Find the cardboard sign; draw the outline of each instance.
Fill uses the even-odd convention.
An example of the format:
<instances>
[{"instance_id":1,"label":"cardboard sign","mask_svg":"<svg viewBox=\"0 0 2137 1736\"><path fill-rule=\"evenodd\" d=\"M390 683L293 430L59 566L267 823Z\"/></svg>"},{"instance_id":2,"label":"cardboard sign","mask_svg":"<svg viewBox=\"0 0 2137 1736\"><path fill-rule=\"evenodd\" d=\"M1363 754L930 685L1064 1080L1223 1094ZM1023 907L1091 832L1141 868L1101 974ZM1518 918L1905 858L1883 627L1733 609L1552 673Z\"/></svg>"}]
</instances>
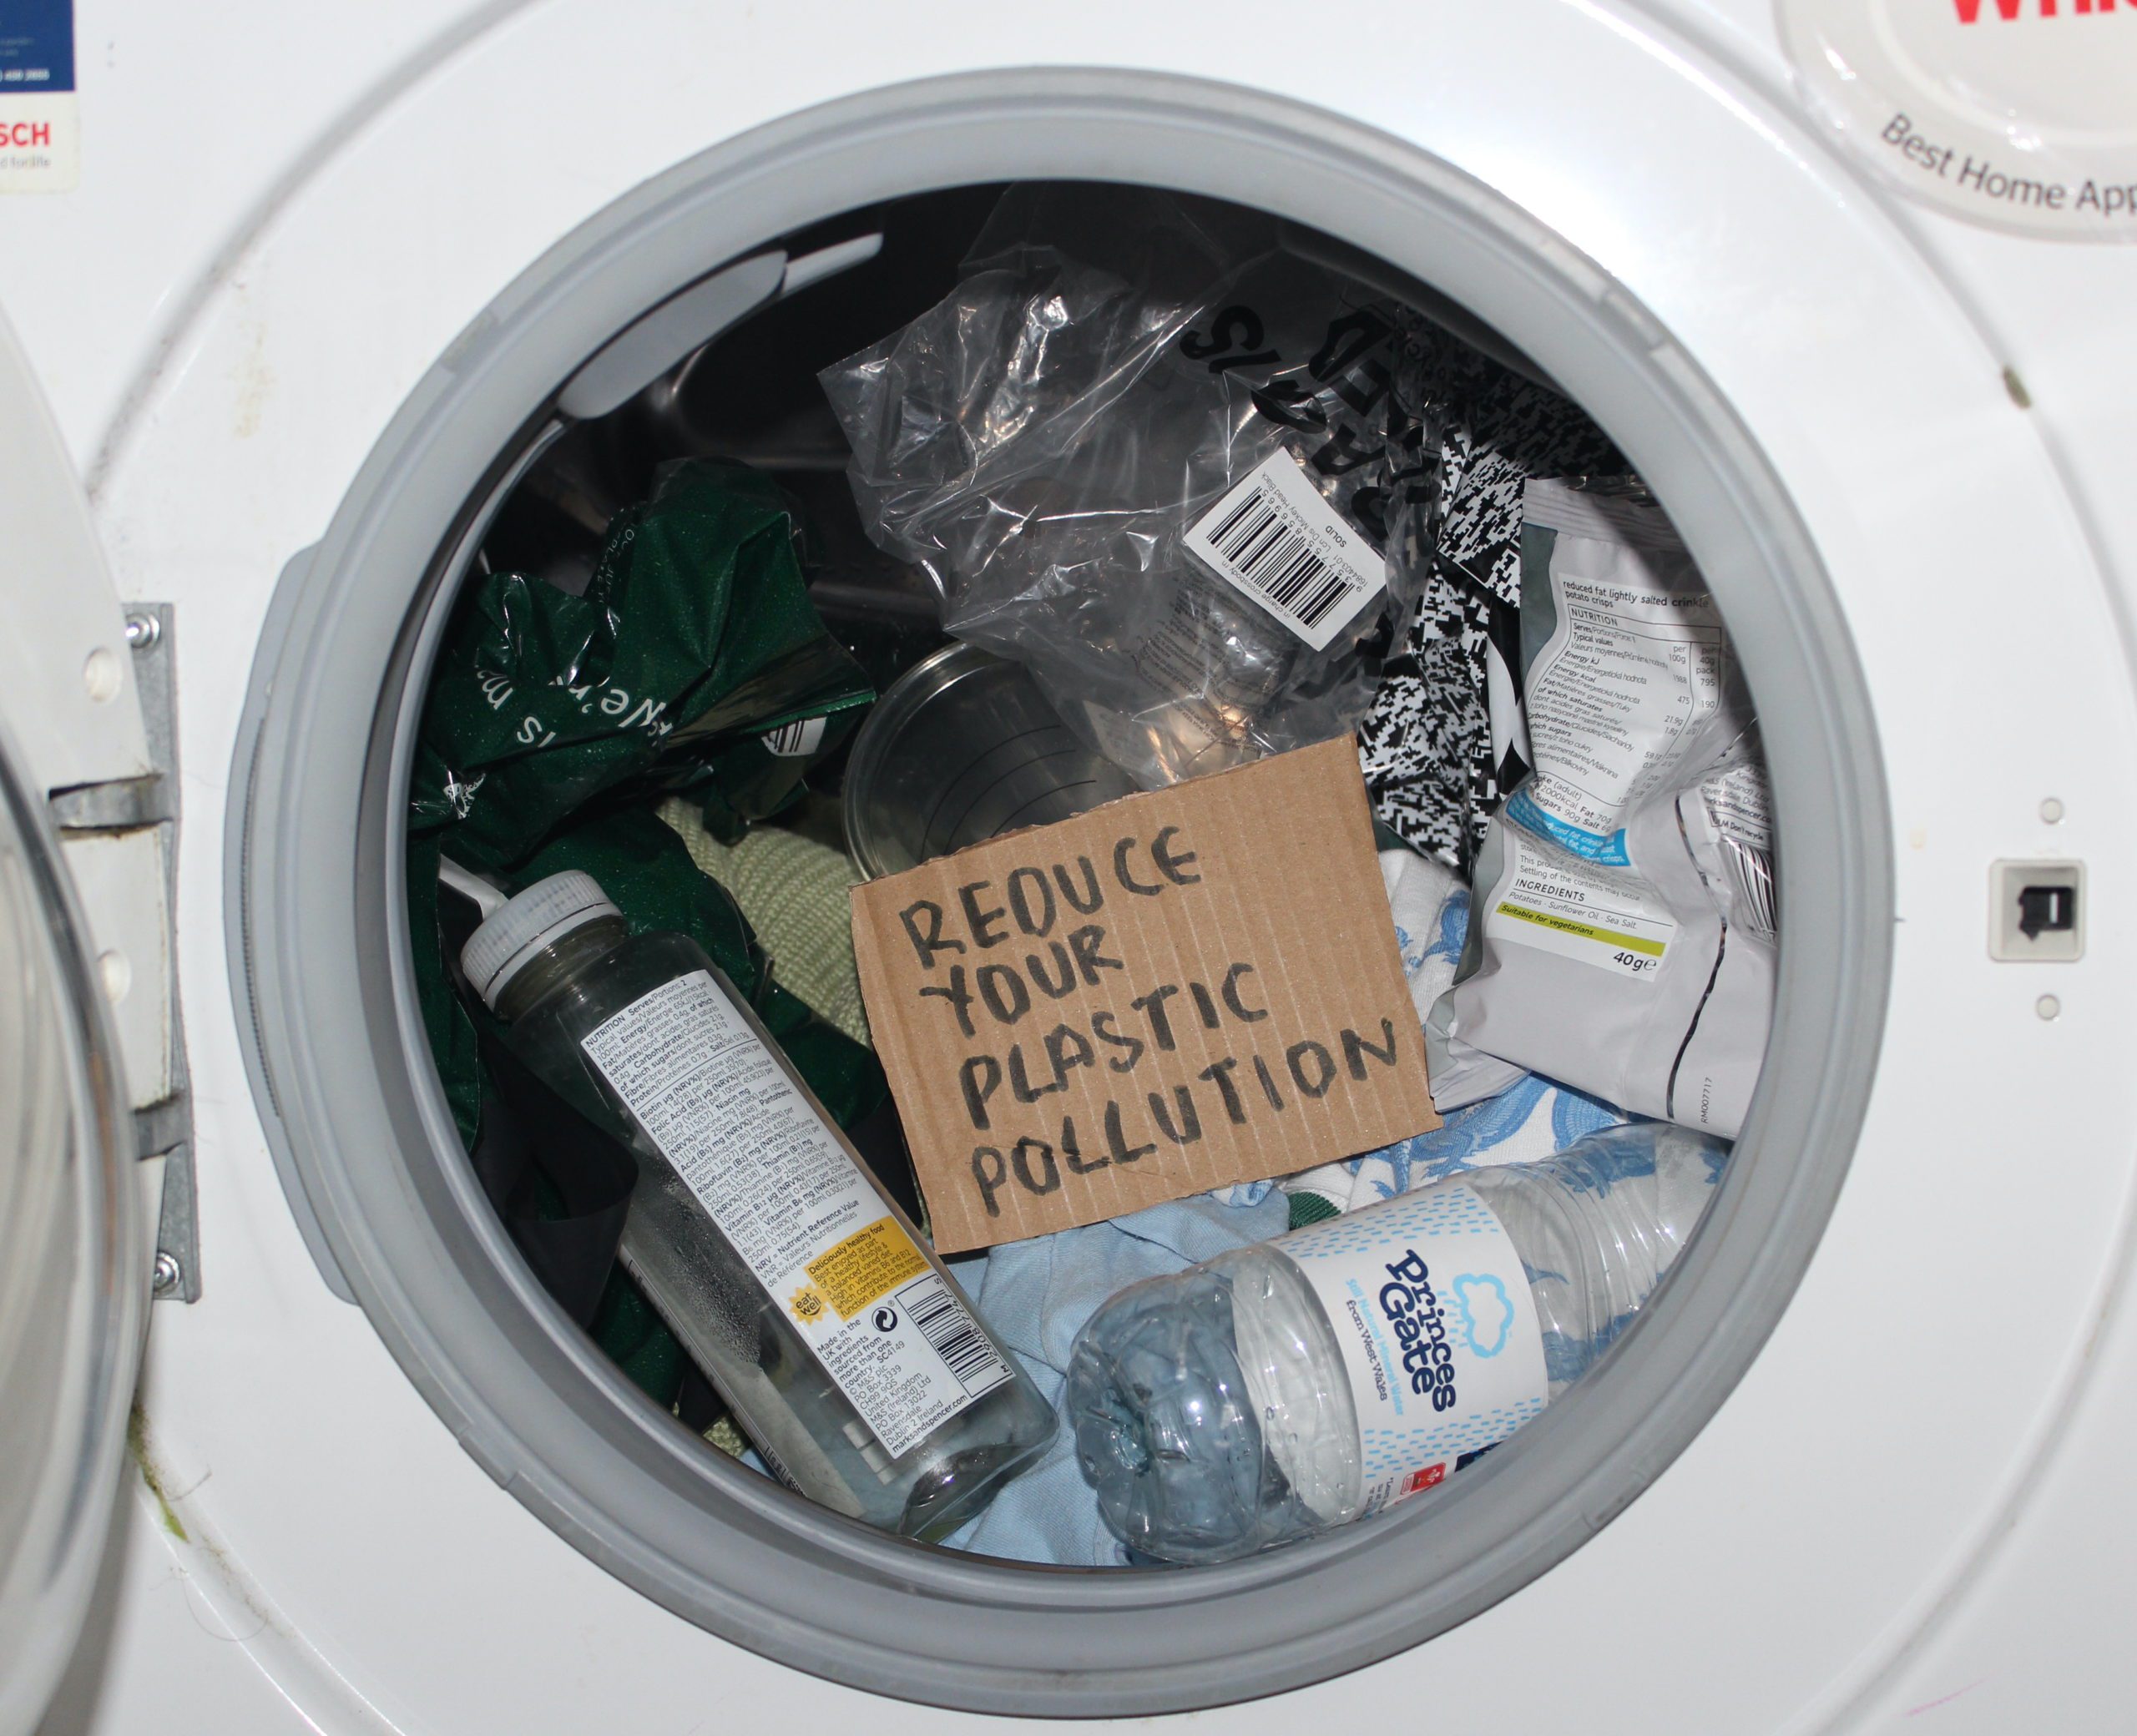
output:
<instances>
[{"instance_id":1,"label":"cardboard sign","mask_svg":"<svg viewBox=\"0 0 2137 1736\"><path fill-rule=\"evenodd\" d=\"M896 1097L940 1249L967 1250L1121 1215L1162 1201L1367 1152L1439 1124L1427 1090L1422 1033L1402 971L1354 743L1347 737L1159 791L1124 798L1072 820L988 841L853 891L855 942L871 1028Z\"/></svg>"}]
</instances>

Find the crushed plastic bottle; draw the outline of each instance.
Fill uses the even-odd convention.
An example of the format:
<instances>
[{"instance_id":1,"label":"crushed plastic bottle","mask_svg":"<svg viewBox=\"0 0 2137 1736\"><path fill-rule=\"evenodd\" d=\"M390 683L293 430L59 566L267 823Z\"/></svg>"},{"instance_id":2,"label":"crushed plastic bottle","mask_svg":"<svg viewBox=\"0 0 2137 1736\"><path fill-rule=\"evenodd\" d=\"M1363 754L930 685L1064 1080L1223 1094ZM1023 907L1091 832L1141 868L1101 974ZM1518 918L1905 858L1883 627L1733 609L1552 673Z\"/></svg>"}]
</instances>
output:
<instances>
[{"instance_id":1,"label":"crushed plastic bottle","mask_svg":"<svg viewBox=\"0 0 2137 1736\"><path fill-rule=\"evenodd\" d=\"M1109 1529L1139 1555L1185 1565L1230 1560L1362 1517L1440 1482L1463 1459L1506 1437L1582 1375L1629 1325L1689 1239L1724 1172L1727 1143L1660 1123L1598 1132L1543 1162L1479 1169L1119 1293L1085 1325L1073 1350L1067 1395L1079 1463Z\"/></svg>"}]
</instances>

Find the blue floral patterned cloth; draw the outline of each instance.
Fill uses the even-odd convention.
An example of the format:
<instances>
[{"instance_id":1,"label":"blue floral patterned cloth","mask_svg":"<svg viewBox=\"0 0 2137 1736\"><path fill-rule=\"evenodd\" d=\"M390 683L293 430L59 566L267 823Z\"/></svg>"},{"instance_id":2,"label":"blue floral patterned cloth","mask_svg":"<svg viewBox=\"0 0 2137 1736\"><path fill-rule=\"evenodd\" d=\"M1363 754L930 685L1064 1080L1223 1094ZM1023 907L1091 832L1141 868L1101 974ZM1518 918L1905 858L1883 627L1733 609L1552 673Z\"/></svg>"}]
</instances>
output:
<instances>
[{"instance_id":1,"label":"blue floral patterned cloth","mask_svg":"<svg viewBox=\"0 0 2137 1736\"><path fill-rule=\"evenodd\" d=\"M1553 1155L1589 1133L1625 1123L1629 1118L1607 1103L1535 1075L1527 1075L1503 1093L1451 1113L1442 1127L1367 1155L1311 1170L1278 1184L1296 1203L1311 1198L1325 1203L1328 1211L1293 1212L1298 1221L1350 1211L1478 1167L1531 1161Z\"/></svg>"}]
</instances>

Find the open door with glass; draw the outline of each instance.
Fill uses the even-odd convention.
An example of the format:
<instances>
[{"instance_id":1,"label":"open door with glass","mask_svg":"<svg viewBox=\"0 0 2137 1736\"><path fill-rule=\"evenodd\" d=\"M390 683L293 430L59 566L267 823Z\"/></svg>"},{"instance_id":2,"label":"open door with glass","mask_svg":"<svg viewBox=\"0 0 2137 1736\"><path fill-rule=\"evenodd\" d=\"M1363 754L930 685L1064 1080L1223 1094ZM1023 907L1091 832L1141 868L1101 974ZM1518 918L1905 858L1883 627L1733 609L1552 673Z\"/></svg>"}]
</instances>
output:
<instances>
[{"instance_id":1,"label":"open door with glass","mask_svg":"<svg viewBox=\"0 0 2137 1736\"><path fill-rule=\"evenodd\" d=\"M144 724L144 670L167 670L167 616L120 608L67 452L11 329L0 320L0 1733L36 1728L83 1628L116 1502L154 1264L144 1199L157 1196L172 1160L187 1161L177 1129L184 1098L170 982L169 903L173 795ZM165 1290L197 1293L198 1274L176 1271Z\"/></svg>"}]
</instances>

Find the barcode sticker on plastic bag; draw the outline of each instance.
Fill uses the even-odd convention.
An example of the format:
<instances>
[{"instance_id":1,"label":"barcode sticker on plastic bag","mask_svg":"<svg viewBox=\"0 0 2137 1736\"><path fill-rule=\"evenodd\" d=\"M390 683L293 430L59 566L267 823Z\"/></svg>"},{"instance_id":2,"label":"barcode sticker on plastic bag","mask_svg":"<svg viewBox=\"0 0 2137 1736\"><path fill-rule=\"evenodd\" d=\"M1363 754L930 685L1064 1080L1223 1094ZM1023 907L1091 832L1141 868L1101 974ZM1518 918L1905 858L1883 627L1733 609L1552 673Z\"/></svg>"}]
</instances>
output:
<instances>
[{"instance_id":1,"label":"barcode sticker on plastic bag","mask_svg":"<svg viewBox=\"0 0 2137 1736\"><path fill-rule=\"evenodd\" d=\"M1268 612L1313 649L1322 650L1368 605L1386 593L1386 564L1382 556L1318 493L1293 454L1281 449L1262 462L1185 534L1185 547L1200 563Z\"/></svg>"}]
</instances>

